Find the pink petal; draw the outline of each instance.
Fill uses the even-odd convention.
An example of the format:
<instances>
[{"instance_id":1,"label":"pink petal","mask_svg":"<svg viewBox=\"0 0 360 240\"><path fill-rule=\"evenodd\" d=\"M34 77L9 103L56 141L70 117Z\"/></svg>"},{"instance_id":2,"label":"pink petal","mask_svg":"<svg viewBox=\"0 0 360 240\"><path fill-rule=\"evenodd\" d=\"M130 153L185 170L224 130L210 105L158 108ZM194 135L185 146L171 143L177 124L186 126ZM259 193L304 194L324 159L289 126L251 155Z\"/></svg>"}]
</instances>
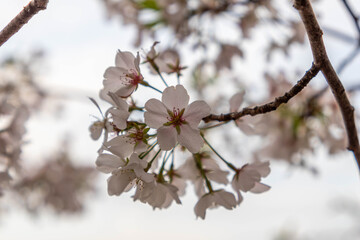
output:
<instances>
[{"instance_id":1,"label":"pink petal","mask_svg":"<svg viewBox=\"0 0 360 240\"><path fill-rule=\"evenodd\" d=\"M108 179L108 193L110 196L113 195L120 195L125 189L132 180L135 179L135 174L132 172L127 172L123 173L119 171L120 172L115 173L110 177Z\"/></svg>"},{"instance_id":2,"label":"pink petal","mask_svg":"<svg viewBox=\"0 0 360 240\"><path fill-rule=\"evenodd\" d=\"M269 175L270 171L270 166L269 168L270 163L269 161L263 162L258 161L254 162L248 165L249 169L250 167L252 168L259 172L259 174L262 176L260 177L265 177Z\"/></svg>"},{"instance_id":3,"label":"pink petal","mask_svg":"<svg viewBox=\"0 0 360 240\"><path fill-rule=\"evenodd\" d=\"M109 154L100 154L97 159L96 161L97 169L102 172L106 173L110 173L115 170L125 165L125 163L123 160L116 156Z\"/></svg>"},{"instance_id":4,"label":"pink petal","mask_svg":"<svg viewBox=\"0 0 360 240\"><path fill-rule=\"evenodd\" d=\"M228 172L226 171L218 170L212 171L210 170L207 174L207 175L209 179L210 180L223 184L227 184L228 182L228 177L227 179Z\"/></svg>"},{"instance_id":5,"label":"pink petal","mask_svg":"<svg viewBox=\"0 0 360 240\"><path fill-rule=\"evenodd\" d=\"M168 115L167 110L163 103L156 99L151 99L147 101L145 105L145 109L148 111L144 113L145 122L149 127L159 129L164 123L168 122L168 118L167 120Z\"/></svg>"},{"instance_id":6,"label":"pink petal","mask_svg":"<svg viewBox=\"0 0 360 240\"><path fill-rule=\"evenodd\" d=\"M224 207L227 209L231 209L235 207L237 203L235 197L232 193L224 191L225 190L219 190L221 191L214 192L215 203Z\"/></svg>"},{"instance_id":7,"label":"pink petal","mask_svg":"<svg viewBox=\"0 0 360 240\"><path fill-rule=\"evenodd\" d=\"M139 53L138 51L135 60L134 58L134 63L136 71L139 73L140 73L140 67L139 69L140 59Z\"/></svg>"},{"instance_id":8,"label":"pink petal","mask_svg":"<svg viewBox=\"0 0 360 240\"><path fill-rule=\"evenodd\" d=\"M142 142L138 142L135 147L134 150L134 152L139 153L139 154L146 151L148 146L148 145L141 141Z\"/></svg>"},{"instance_id":9,"label":"pink petal","mask_svg":"<svg viewBox=\"0 0 360 240\"><path fill-rule=\"evenodd\" d=\"M120 50L118 50L115 61L115 65L118 67L128 69L135 69L134 63L135 57L131 52L125 51L127 52L123 52Z\"/></svg>"},{"instance_id":10,"label":"pink petal","mask_svg":"<svg viewBox=\"0 0 360 240\"><path fill-rule=\"evenodd\" d=\"M104 144L104 145L109 148L106 150L108 150L118 156L119 156L124 159L130 156L133 151L134 147L134 145L130 142L128 137L124 136L117 136Z\"/></svg>"},{"instance_id":11,"label":"pink petal","mask_svg":"<svg viewBox=\"0 0 360 240\"><path fill-rule=\"evenodd\" d=\"M255 182L259 182L261 178L260 174L255 170L245 168L249 165L244 166L241 171L237 174L235 174L232 183L232 187L236 190L240 189L241 191L246 192L253 188L255 186Z\"/></svg>"},{"instance_id":12,"label":"pink petal","mask_svg":"<svg viewBox=\"0 0 360 240\"><path fill-rule=\"evenodd\" d=\"M206 209L210 207L213 203L213 198L212 194L207 194L203 196L202 196L197 203L194 208L195 213L197 217L199 217L203 219L205 219L206 211Z\"/></svg>"},{"instance_id":13,"label":"pink petal","mask_svg":"<svg viewBox=\"0 0 360 240\"><path fill-rule=\"evenodd\" d=\"M170 150L174 147L175 147L177 140L177 134L176 129L172 126L163 126L159 128L157 132L157 137L159 145L162 151L163 150Z\"/></svg>"},{"instance_id":14,"label":"pink petal","mask_svg":"<svg viewBox=\"0 0 360 240\"><path fill-rule=\"evenodd\" d=\"M103 77L108 80L121 82L121 81L120 77L127 73L127 69L125 68L114 67L110 67L106 69L104 74Z\"/></svg>"},{"instance_id":15,"label":"pink petal","mask_svg":"<svg viewBox=\"0 0 360 240\"><path fill-rule=\"evenodd\" d=\"M202 119L210 114L210 107L206 102L202 101L196 101L192 103L186 108L183 116L186 122L189 123L192 128L197 128L199 124Z\"/></svg>"},{"instance_id":16,"label":"pink petal","mask_svg":"<svg viewBox=\"0 0 360 240\"><path fill-rule=\"evenodd\" d=\"M134 170L135 174L137 177L145 182L149 183L155 180L154 175L148 173L143 170L145 169L139 168L135 168Z\"/></svg>"},{"instance_id":17,"label":"pink petal","mask_svg":"<svg viewBox=\"0 0 360 240\"><path fill-rule=\"evenodd\" d=\"M190 152L195 153L199 152L204 143L204 142L201 136L200 137L200 132L198 129L194 129L189 126L191 125L185 124L180 127L180 134L178 137L178 142L183 146L187 148Z\"/></svg>"},{"instance_id":18,"label":"pink petal","mask_svg":"<svg viewBox=\"0 0 360 240\"><path fill-rule=\"evenodd\" d=\"M167 88L163 91L162 97L162 101L167 108L168 109L172 111L173 109L174 108L182 110L183 109L188 105L189 100L189 96L187 93L186 89L181 85L177 85L176 87L172 86Z\"/></svg>"},{"instance_id":19,"label":"pink petal","mask_svg":"<svg viewBox=\"0 0 360 240\"><path fill-rule=\"evenodd\" d=\"M135 90L137 86L133 85L125 85L118 89L115 93L120 96L124 98L129 97Z\"/></svg>"},{"instance_id":20,"label":"pink petal","mask_svg":"<svg viewBox=\"0 0 360 240\"><path fill-rule=\"evenodd\" d=\"M238 206L243 200L243 198L239 190L235 190L236 193L238 198L236 202Z\"/></svg>"},{"instance_id":21,"label":"pink petal","mask_svg":"<svg viewBox=\"0 0 360 240\"><path fill-rule=\"evenodd\" d=\"M177 193L179 189L175 186L171 184L169 184L163 183L165 184L161 184L167 189L169 195L174 199L177 204L181 204L181 200L180 200L178 195Z\"/></svg>"},{"instance_id":22,"label":"pink petal","mask_svg":"<svg viewBox=\"0 0 360 240\"><path fill-rule=\"evenodd\" d=\"M119 97L120 96L112 92L109 92L108 94L111 98L115 104L116 108L122 111L126 111L127 112L129 108L129 106L126 101Z\"/></svg>"},{"instance_id":23,"label":"pink petal","mask_svg":"<svg viewBox=\"0 0 360 240\"><path fill-rule=\"evenodd\" d=\"M230 107L230 112L234 112L238 111L243 101L243 98L245 94L245 92L241 92L239 93L238 93L232 96L230 100L229 99Z\"/></svg>"},{"instance_id":24,"label":"pink petal","mask_svg":"<svg viewBox=\"0 0 360 240\"><path fill-rule=\"evenodd\" d=\"M269 190L271 187L267 185L262 183L256 182L254 187L250 190L250 192L255 193L262 193Z\"/></svg>"},{"instance_id":25,"label":"pink petal","mask_svg":"<svg viewBox=\"0 0 360 240\"><path fill-rule=\"evenodd\" d=\"M89 130L90 130L91 137L94 141L95 140L99 139L103 130L103 127L104 129L103 123L98 121L99 122L95 122L90 126Z\"/></svg>"},{"instance_id":26,"label":"pink petal","mask_svg":"<svg viewBox=\"0 0 360 240\"><path fill-rule=\"evenodd\" d=\"M242 119L239 119L235 121L235 123L237 126L244 134L249 136L256 135L256 132L254 128L248 124L242 121Z\"/></svg>"},{"instance_id":27,"label":"pink petal","mask_svg":"<svg viewBox=\"0 0 360 240\"><path fill-rule=\"evenodd\" d=\"M127 120L130 114L130 113L126 111L122 111L117 109L111 109L109 112L111 113L113 118L113 122L117 128L121 129L125 129L127 126Z\"/></svg>"}]
</instances>

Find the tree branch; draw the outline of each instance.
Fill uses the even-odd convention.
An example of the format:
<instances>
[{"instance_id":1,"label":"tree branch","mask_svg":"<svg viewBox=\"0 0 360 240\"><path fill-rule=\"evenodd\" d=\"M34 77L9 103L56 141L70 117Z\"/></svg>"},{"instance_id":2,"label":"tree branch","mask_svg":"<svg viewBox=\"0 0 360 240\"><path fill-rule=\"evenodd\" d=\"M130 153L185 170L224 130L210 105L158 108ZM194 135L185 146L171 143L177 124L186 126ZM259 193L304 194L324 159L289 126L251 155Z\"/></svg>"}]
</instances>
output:
<instances>
[{"instance_id":1,"label":"tree branch","mask_svg":"<svg viewBox=\"0 0 360 240\"><path fill-rule=\"evenodd\" d=\"M307 32L313 55L315 65L318 65L328 83L337 102L340 107L348 138L348 149L353 152L359 168L360 170L360 148L354 116L354 109L347 97L346 92L329 59L326 52L322 37L322 31L318 23L309 0L295 0L294 7L298 10Z\"/></svg>"},{"instance_id":2,"label":"tree branch","mask_svg":"<svg viewBox=\"0 0 360 240\"><path fill-rule=\"evenodd\" d=\"M313 64L312 66L298 82L287 92L282 96L278 97L273 101L263 105L257 106L250 108L245 108L238 112L234 112L226 114L217 115L212 114L202 119L206 122L213 121L224 121L235 120L240 118L246 115L254 116L255 115L267 113L276 110L281 104L286 103L292 98L302 91L310 81L310 80L314 78L320 70L319 66Z\"/></svg>"},{"instance_id":3,"label":"tree branch","mask_svg":"<svg viewBox=\"0 0 360 240\"><path fill-rule=\"evenodd\" d=\"M48 0L33 0L27 5L26 5L22 11L0 32L0 46L1 46L10 38L17 32L36 14L41 10L42 10L46 9L48 2Z\"/></svg>"}]
</instances>

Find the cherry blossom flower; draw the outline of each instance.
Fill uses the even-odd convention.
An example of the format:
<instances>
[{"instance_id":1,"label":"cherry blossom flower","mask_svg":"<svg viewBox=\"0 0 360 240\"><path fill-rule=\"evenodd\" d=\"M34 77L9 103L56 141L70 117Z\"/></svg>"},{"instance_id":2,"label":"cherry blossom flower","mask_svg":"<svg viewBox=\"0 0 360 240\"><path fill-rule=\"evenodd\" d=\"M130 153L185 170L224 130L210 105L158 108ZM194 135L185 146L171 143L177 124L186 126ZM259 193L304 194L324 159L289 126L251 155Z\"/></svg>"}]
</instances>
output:
<instances>
[{"instance_id":1,"label":"cherry blossom flower","mask_svg":"<svg viewBox=\"0 0 360 240\"><path fill-rule=\"evenodd\" d=\"M236 201L235 196L231 193L222 189L220 190L214 191L206 194L201 197L195 206L194 209L196 216L205 219L206 211L209 208L213 207L222 206L225 208L230 210L236 207Z\"/></svg>"},{"instance_id":2,"label":"cherry blossom flower","mask_svg":"<svg viewBox=\"0 0 360 240\"><path fill-rule=\"evenodd\" d=\"M107 149L105 149L123 158L129 157L132 153L141 153L147 150L147 137L148 137L147 133L149 130L149 128L144 128L138 127L136 128L130 128L125 135L121 135L114 138L104 144Z\"/></svg>"},{"instance_id":3,"label":"cherry blossom flower","mask_svg":"<svg viewBox=\"0 0 360 240\"><path fill-rule=\"evenodd\" d=\"M168 208L174 200L177 204L181 204L181 202L177 193L178 192L178 188L172 184L153 181L153 182L143 184L143 187L137 189L136 193L133 197L134 201L139 200L144 203L148 203L150 205L155 209L156 208L162 209L163 208Z\"/></svg>"},{"instance_id":4,"label":"cherry blossom flower","mask_svg":"<svg viewBox=\"0 0 360 240\"><path fill-rule=\"evenodd\" d=\"M99 160L98 158L98 166L104 166L106 165L109 169L105 171L111 171L111 167L113 167L112 176L109 177L108 182L108 193L111 197L111 195L119 195L123 192L129 190L133 184L143 185L143 182L149 183L155 180L154 175L144 171L148 164L146 160L139 158L137 154L133 153L130 157L128 163L124 167L118 168L116 167L121 166L121 162L117 158L113 158L106 156L105 158L104 156Z\"/></svg>"},{"instance_id":5,"label":"cherry blossom flower","mask_svg":"<svg viewBox=\"0 0 360 240\"><path fill-rule=\"evenodd\" d=\"M178 52L174 49L167 49L158 54L155 50L155 46L160 42L155 42L152 46L150 51L146 54L146 62L148 62L149 63L151 67L152 73L157 74L157 71L162 72L169 74L175 73L179 76L183 75L181 74L182 70L186 69L187 67L181 65L180 62L180 57Z\"/></svg>"},{"instance_id":6,"label":"cherry blossom flower","mask_svg":"<svg viewBox=\"0 0 360 240\"><path fill-rule=\"evenodd\" d=\"M115 63L115 67L111 67L107 68L104 74L105 79L103 82L104 88L101 90L100 95L103 99L108 101L110 100L107 96L108 92L112 92L116 93L119 97L127 97L131 95L133 91L137 89L139 83L143 83L143 76L141 75L139 65L140 61L139 52L136 57L130 52L123 52L119 50L116 56Z\"/></svg>"},{"instance_id":7,"label":"cherry blossom flower","mask_svg":"<svg viewBox=\"0 0 360 240\"><path fill-rule=\"evenodd\" d=\"M232 183L233 188L236 192L238 196L237 204L240 204L242 200L242 195L241 197L240 190L245 192L249 191L253 193L261 193L266 191L270 189L270 187L260 182L262 177L266 177L270 173L269 162L264 162L256 161L256 162L244 165L243 167L237 170L233 178Z\"/></svg>"},{"instance_id":8,"label":"cherry blossom flower","mask_svg":"<svg viewBox=\"0 0 360 240\"><path fill-rule=\"evenodd\" d=\"M198 126L202 118L210 114L210 108L206 102L202 101L196 101L188 105L189 101L189 96L183 85L178 85L175 87L172 86L165 89L162 95L162 102L156 99L149 99L145 105L146 112L144 113L145 122L149 127L157 129L157 136L159 145L162 150L169 150L176 146L177 142L188 149L190 152L194 153L198 152L205 142L202 140Z\"/></svg>"}]
</instances>

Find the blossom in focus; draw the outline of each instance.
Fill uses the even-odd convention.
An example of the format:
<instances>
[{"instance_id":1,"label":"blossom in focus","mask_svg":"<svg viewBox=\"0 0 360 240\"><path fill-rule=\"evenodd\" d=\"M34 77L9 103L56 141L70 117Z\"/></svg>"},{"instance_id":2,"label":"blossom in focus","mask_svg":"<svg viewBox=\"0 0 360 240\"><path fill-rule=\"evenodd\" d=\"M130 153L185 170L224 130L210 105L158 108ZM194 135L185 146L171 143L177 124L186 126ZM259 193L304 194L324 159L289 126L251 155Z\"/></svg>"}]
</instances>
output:
<instances>
[{"instance_id":1,"label":"blossom in focus","mask_svg":"<svg viewBox=\"0 0 360 240\"><path fill-rule=\"evenodd\" d=\"M171 184L154 181L149 183L144 183L142 187L137 189L136 193L133 197L134 201L139 200L144 203L148 203L150 205L155 209L156 208L162 209L163 208L168 208L174 200L177 204L181 204L181 202L178 195L178 188Z\"/></svg>"},{"instance_id":2,"label":"blossom in focus","mask_svg":"<svg viewBox=\"0 0 360 240\"><path fill-rule=\"evenodd\" d=\"M243 167L237 170L233 178L232 182L232 186L238 195L238 199L237 203L240 204L242 200L242 197L239 190L245 192L249 191L253 193L261 193L266 191L270 189L270 186L264 184L260 182L262 177L266 177L270 173L269 162L264 162L256 161L256 162L244 165Z\"/></svg>"},{"instance_id":3,"label":"blossom in focus","mask_svg":"<svg viewBox=\"0 0 360 240\"><path fill-rule=\"evenodd\" d=\"M141 75L139 65L140 61L139 52L136 57L130 52L123 52L119 50L116 56L115 62L115 66L107 68L104 74L104 79L103 83L104 87L100 92L100 96L105 100L110 101L108 97L108 92L112 92L116 93L119 97L127 97L131 95L133 91L137 89L139 83L143 83L143 76Z\"/></svg>"},{"instance_id":4,"label":"blossom in focus","mask_svg":"<svg viewBox=\"0 0 360 240\"><path fill-rule=\"evenodd\" d=\"M199 217L205 220L206 210L209 208L213 207L222 206L225 208L230 210L236 207L236 200L234 195L233 194L222 189L223 190L219 190L208 193L202 196L197 203L194 208L195 213L197 217Z\"/></svg>"},{"instance_id":5,"label":"blossom in focus","mask_svg":"<svg viewBox=\"0 0 360 240\"><path fill-rule=\"evenodd\" d=\"M119 195L125 191L129 190L135 184L142 185L145 181L145 183L149 183L155 180L154 175L144 171L148 164L146 160L139 158L137 154L133 153L130 157L128 163L124 167L118 168L116 167L122 165L117 158L103 158L97 161L98 168L106 164L109 166L113 163L113 167L112 176L109 177L108 182L108 193L111 197L111 195Z\"/></svg>"},{"instance_id":6,"label":"blossom in focus","mask_svg":"<svg viewBox=\"0 0 360 240\"><path fill-rule=\"evenodd\" d=\"M132 153L141 153L147 150L147 140L148 136L147 133L149 130L149 128L138 127L134 127L127 131L128 132L124 135L117 136L104 144L107 150L123 158L129 157Z\"/></svg>"},{"instance_id":7,"label":"blossom in focus","mask_svg":"<svg viewBox=\"0 0 360 240\"><path fill-rule=\"evenodd\" d=\"M201 136L198 127L199 124L202 119L210 114L210 108L206 102L202 101L196 101L188 105L189 101L189 96L183 85L177 85L176 87L172 86L165 89L162 95L162 101L155 99L148 100L145 105L146 112L144 114L145 122L149 127L157 129L157 136L159 145L162 150L169 150L176 146L177 142L188 149L190 152L194 153L198 152L203 145L204 142Z\"/></svg>"}]
</instances>

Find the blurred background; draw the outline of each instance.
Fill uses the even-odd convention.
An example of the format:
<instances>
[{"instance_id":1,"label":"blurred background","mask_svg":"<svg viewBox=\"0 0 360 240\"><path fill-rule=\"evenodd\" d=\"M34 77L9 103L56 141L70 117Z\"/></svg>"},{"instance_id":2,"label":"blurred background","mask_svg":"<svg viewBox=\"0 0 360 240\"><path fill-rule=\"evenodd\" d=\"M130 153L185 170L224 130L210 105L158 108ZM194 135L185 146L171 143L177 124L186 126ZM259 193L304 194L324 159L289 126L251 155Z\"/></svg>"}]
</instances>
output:
<instances>
[{"instance_id":1,"label":"blurred background","mask_svg":"<svg viewBox=\"0 0 360 240\"><path fill-rule=\"evenodd\" d=\"M0 71L2 111L0 122L4 126L17 126L1 139L0 144L11 141L11 156L2 157L3 166L11 162L10 177L17 183L1 186L0 211L0 239L13 240L28 238L40 240L77 239L97 240L134 239L282 239L360 239L360 195L359 172L352 154L339 145L333 153L326 144L315 143L311 150L301 155L300 160L271 161L271 173L263 182L271 186L271 190L260 195L244 194L245 201L232 212L221 208L208 211L205 220L196 219L193 209L197 199L190 185L180 205L173 204L169 209L157 210L138 202L133 202L129 193L114 198L107 195L106 175L96 172L95 162L101 142L91 140L88 127L101 116L88 97L95 98L103 109L108 105L99 100L98 93L102 86L103 74L106 68L114 65L115 54L118 49L144 54L144 50L148 51L155 40L159 41L159 49L174 48L181 49L182 64L188 66L181 81L188 87L192 99L207 99L219 113L228 111L228 99L235 93L233 89L246 89L247 103L264 102L269 96L269 88L264 76L283 77L293 84L311 67L312 58L307 39L302 43L300 30L294 30L299 17L291 1L263 1L255 13L257 21L246 20L247 10L231 11L227 14L212 13L193 19L189 23L202 31L181 35L185 40L175 41L173 32L157 23L147 22L148 28L139 34L146 24L135 25L119 16L120 9L130 13L132 8L115 5L117 1L85 0L49 1L48 8L35 16L16 34L0 48ZM346 88L355 88L359 82L358 32L351 16L341 0L314 1L314 8L325 33L324 37L329 56ZM234 126L228 126L209 134L214 143L226 157L244 165L241 159L250 158L247 149L255 149L262 144L262 136L251 140ZM4 27L29 1L2 0L0 4L0 28ZM222 67L219 55L224 51L224 40L232 44L239 38L238 56L229 55L231 67ZM144 64L142 71L146 79L154 79L154 86L161 82ZM319 75L312 82L311 88L321 90L325 85L325 80ZM241 16L243 23L236 23L241 32L234 34L232 25L227 23ZM355 89L351 96L355 109L359 108L359 99ZM139 19L146 21L153 18L152 12L145 12ZM349 1L355 13L360 11L358 1ZM140 96L152 96L139 89L138 102L146 102ZM275 18L270 7L263 9L269 2L277 10ZM218 60L216 67L204 59ZM190 6L197 6L197 1L187 1ZM209 45L208 41L218 42L217 46ZM0 174L0 179L10 178ZM144 10L154 9L145 5ZM279 151L285 146L278 144ZM295 35L299 39L290 41ZM202 1L208 4L215 1Z\"/></svg>"}]
</instances>

